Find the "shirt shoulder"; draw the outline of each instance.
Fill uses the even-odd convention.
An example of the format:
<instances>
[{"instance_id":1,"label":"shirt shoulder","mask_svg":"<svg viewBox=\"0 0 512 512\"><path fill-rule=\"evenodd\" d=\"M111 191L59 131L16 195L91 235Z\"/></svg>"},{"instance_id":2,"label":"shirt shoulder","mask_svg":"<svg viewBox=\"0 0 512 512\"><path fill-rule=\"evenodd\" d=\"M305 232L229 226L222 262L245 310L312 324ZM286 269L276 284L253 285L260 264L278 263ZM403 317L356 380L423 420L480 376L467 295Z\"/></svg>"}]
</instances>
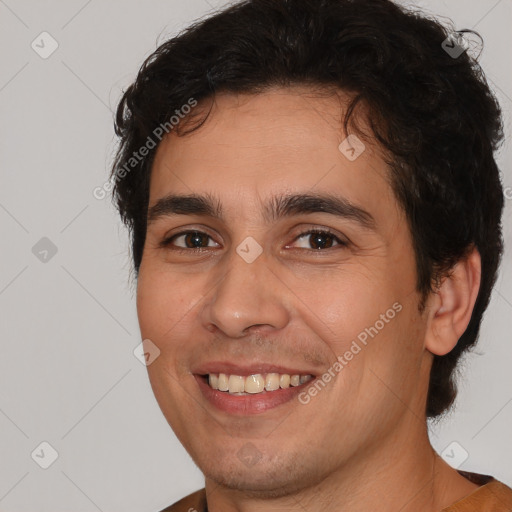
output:
<instances>
[{"instance_id":1,"label":"shirt shoulder","mask_svg":"<svg viewBox=\"0 0 512 512\"><path fill-rule=\"evenodd\" d=\"M202 512L206 511L206 496L204 488L185 497L179 501L172 505L171 505L160 512Z\"/></svg>"},{"instance_id":2,"label":"shirt shoulder","mask_svg":"<svg viewBox=\"0 0 512 512\"><path fill-rule=\"evenodd\" d=\"M443 512L508 512L512 511L512 489L501 482L489 476L473 474L464 474L467 478L476 483L482 483L482 485L472 493L442 511Z\"/></svg>"}]
</instances>

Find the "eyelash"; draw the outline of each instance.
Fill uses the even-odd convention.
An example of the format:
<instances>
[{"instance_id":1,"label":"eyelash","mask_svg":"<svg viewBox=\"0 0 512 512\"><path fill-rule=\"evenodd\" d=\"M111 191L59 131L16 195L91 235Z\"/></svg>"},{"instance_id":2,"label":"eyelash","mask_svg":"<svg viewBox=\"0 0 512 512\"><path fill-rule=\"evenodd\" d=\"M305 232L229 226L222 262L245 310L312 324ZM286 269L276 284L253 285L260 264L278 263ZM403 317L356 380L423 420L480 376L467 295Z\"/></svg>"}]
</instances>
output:
<instances>
[{"instance_id":1,"label":"eyelash","mask_svg":"<svg viewBox=\"0 0 512 512\"><path fill-rule=\"evenodd\" d=\"M187 230L175 234L163 240L160 244L161 247L181 252L202 251L210 247L185 248L185 247L172 246L172 242L181 236L185 236L191 234L204 235L212 240L211 236L204 232L196 230ZM340 239L337 235L327 228L321 229L311 229L301 233L294 239L294 242L306 236L318 234L330 236L337 242L336 246L325 249L305 249L314 252L324 252L330 249L333 249L338 246L340 247L344 247L348 246L348 242Z\"/></svg>"}]
</instances>

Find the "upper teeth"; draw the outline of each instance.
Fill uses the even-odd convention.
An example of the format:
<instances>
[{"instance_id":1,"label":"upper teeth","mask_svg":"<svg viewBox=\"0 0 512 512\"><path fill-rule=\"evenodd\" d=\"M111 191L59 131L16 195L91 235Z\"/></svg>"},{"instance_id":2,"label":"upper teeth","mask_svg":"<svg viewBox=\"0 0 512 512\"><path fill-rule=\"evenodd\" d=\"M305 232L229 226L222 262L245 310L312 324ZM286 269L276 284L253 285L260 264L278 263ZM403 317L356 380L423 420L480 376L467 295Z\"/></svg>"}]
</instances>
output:
<instances>
[{"instance_id":1,"label":"upper teeth","mask_svg":"<svg viewBox=\"0 0 512 512\"><path fill-rule=\"evenodd\" d=\"M221 373L219 374L209 374L208 379L209 385L214 389L236 394L243 393L260 393L264 391L273 391L282 388L288 388L291 386L298 386L312 379L313 375L301 375L297 374L293 375L276 373L260 374L255 374L247 376L233 375Z\"/></svg>"}]
</instances>

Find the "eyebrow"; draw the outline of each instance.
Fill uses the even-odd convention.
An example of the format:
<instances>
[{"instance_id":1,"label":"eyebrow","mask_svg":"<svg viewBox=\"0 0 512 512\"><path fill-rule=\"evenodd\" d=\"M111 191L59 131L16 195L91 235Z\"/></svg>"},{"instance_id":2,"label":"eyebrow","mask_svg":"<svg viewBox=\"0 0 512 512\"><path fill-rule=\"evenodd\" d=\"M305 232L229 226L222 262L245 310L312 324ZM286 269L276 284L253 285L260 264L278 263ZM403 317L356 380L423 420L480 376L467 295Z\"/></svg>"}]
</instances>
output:
<instances>
[{"instance_id":1,"label":"eyebrow","mask_svg":"<svg viewBox=\"0 0 512 512\"><path fill-rule=\"evenodd\" d=\"M282 196L272 196L264 205L263 211L264 219L268 222L274 222L282 218L305 214L325 213L357 222L363 227L375 231L376 223L374 217L367 211L343 197L330 194L293 194ZM205 216L223 220L223 210L220 201L216 198L209 194L203 195L192 194L188 195L178 195L170 194L158 200L148 211L148 224L152 223L161 218L176 215L192 215Z\"/></svg>"}]
</instances>

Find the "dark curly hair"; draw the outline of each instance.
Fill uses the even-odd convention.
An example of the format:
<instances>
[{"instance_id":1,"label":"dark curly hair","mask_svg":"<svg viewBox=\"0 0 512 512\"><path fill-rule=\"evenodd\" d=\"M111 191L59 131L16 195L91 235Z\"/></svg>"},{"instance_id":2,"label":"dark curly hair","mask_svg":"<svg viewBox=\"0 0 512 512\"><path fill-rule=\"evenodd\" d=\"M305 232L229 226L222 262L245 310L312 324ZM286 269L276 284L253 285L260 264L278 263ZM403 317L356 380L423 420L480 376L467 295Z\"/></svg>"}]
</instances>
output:
<instances>
[{"instance_id":1,"label":"dark curly hair","mask_svg":"<svg viewBox=\"0 0 512 512\"><path fill-rule=\"evenodd\" d=\"M355 109L364 106L371 134L389 154L389 179L398 202L406 213L415 251L417 271L417 289L423 299L419 307L455 264L476 246L482 261L481 285L469 325L454 349L445 356L434 356L426 409L427 417L437 417L451 406L457 394L453 375L459 356L476 342L483 314L488 304L503 250L501 227L503 192L494 153L503 138L500 108L477 62L466 52L455 58L441 46L452 31L435 20L386 0L245 0L196 23L177 36L165 42L144 62L135 81L125 92L117 108L116 131L121 143L112 171L113 197L122 218L130 231L134 269L138 273L145 241L151 167L159 140L154 141L155 127L162 126L184 105L191 101L212 100L216 92L256 94L274 86L306 85L314 89L339 89L349 93L351 100L344 122L346 130L354 128ZM133 156L150 141L154 142L143 158ZM208 111L201 120L183 133L197 129L207 117Z\"/></svg>"}]
</instances>

